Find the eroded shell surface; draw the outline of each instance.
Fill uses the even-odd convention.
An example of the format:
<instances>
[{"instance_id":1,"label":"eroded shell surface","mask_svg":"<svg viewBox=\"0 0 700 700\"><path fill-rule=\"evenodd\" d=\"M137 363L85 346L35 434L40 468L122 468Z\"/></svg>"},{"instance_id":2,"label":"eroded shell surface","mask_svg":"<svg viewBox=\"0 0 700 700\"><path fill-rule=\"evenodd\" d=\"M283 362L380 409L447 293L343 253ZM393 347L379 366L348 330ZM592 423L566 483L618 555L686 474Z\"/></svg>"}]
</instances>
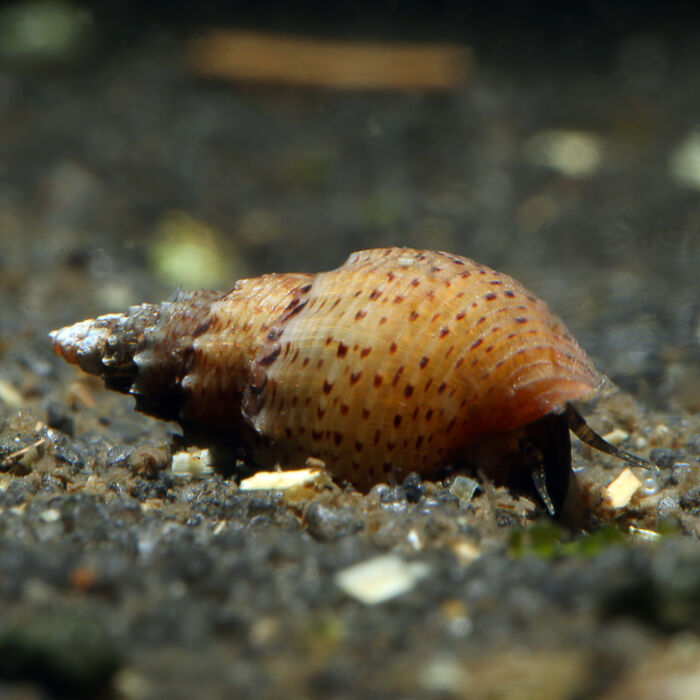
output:
<instances>
[{"instance_id":1,"label":"eroded shell surface","mask_svg":"<svg viewBox=\"0 0 700 700\"><path fill-rule=\"evenodd\" d=\"M89 371L103 376L109 386L135 394L139 410L180 421L185 428L240 445L251 460L300 464L310 455L323 459L334 476L363 487L388 477L399 479L413 469L428 477L484 437L512 431L563 407L569 401L588 398L600 390L605 381L556 315L515 280L468 259L446 253L398 248L357 251L337 270L315 274L273 274L238 282L230 293L190 292L157 306L144 305L57 331L53 335L55 351Z\"/></svg>"}]
</instances>

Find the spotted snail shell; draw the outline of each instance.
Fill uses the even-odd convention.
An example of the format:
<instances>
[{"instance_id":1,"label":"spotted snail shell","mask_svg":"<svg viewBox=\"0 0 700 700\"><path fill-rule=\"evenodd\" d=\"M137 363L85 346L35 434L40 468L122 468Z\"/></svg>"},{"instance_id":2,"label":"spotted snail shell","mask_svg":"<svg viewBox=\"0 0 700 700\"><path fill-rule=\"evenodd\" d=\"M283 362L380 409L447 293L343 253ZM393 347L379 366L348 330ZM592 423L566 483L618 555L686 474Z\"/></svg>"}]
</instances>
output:
<instances>
[{"instance_id":1,"label":"spotted snail shell","mask_svg":"<svg viewBox=\"0 0 700 700\"><path fill-rule=\"evenodd\" d=\"M239 455L256 464L298 465L310 456L322 459L333 476L364 489L381 480L399 480L414 470L429 478L446 465L471 462L498 481L533 487L553 515L566 496L570 467L569 427L595 447L646 467L646 463L611 446L595 436L569 402L595 396L607 383L556 315L515 280L468 259L447 253L397 248L357 251L337 270L315 274L270 274L239 281L228 294L206 291L180 292L170 301L131 307L126 314L109 314L52 332L53 349L68 361L102 377L108 387L135 395L138 411L179 422L188 436L234 447Z\"/></svg>"}]
</instances>

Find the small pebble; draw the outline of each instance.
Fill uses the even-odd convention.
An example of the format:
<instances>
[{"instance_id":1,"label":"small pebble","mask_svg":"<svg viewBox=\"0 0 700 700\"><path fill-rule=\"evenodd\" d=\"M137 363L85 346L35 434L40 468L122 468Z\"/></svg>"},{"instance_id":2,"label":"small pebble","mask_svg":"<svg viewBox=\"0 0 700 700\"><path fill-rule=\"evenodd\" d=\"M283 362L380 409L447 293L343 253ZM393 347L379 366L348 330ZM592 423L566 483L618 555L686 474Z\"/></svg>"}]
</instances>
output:
<instances>
[{"instance_id":1,"label":"small pebble","mask_svg":"<svg viewBox=\"0 0 700 700\"><path fill-rule=\"evenodd\" d=\"M0 402L4 403L8 406L14 408L20 408L25 402L25 400L21 393L8 382L4 380L0 379Z\"/></svg>"},{"instance_id":2,"label":"small pebble","mask_svg":"<svg viewBox=\"0 0 700 700\"><path fill-rule=\"evenodd\" d=\"M75 422L66 403L55 401L50 401L47 406L46 412L47 416L46 422L49 427L60 431L70 436L74 436L75 426Z\"/></svg>"},{"instance_id":3,"label":"small pebble","mask_svg":"<svg viewBox=\"0 0 700 700\"><path fill-rule=\"evenodd\" d=\"M419 681L421 688L431 694L446 695L450 696L454 695L459 696L461 691L469 684L469 677L461 662L455 657L440 654L427 662L420 672Z\"/></svg>"},{"instance_id":4,"label":"small pebble","mask_svg":"<svg viewBox=\"0 0 700 700\"><path fill-rule=\"evenodd\" d=\"M686 445L688 449L692 454L696 455L700 455L700 432L699 434L695 434L691 436L688 440Z\"/></svg>"},{"instance_id":5,"label":"small pebble","mask_svg":"<svg viewBox=\"0 0 700 700\"><path fill-rule=\"evenodd\" d=\"M403 511L406 509L407 501L407 496L405 490L400 486L392 486L394 487L389 487L380 494L380 506L385 509L389 509L395 511Z\"/></svg>"},{"instance_id":6,"label":"small pebble","mask_svg":"<svg viewBox=\"0 0 700 700\"><path fill-rule=\"evenodd\" d=\"M471 501L479 488L479 483L475 480L471 478L463 476L456 476L449 489L450 493L459 499L460 505L468 505Z\"/></svg>"},{"instance_id":7,"label":"small pebble","mask_svg":"<svg viewBox=\"0 0 700 700\"><path fill-rule=\"evenodd\" d=\"M663 424L658 424L654 429L653 434L656 439L662 439L670 434L670 430L667 426Z\"/></svg>"},{"instance_id":8,"label":"small pebble","mask_svg":"<svg viewBox=\"0 0 700 700\"><path fill-rule=\"evenodd\" d=\"M308 533L318 541L329 542L354 533L363 528L363 523L355 517L354 511L349 508L340 508L330 507L318 501L313 501L307 507L304 513L304 520Z\"/></svg>"},{"instance_id":9,"label":"small pebble","mask_svg":"<svg viewBox=\"0 0 700 700\"><path fill-rule=\"evenodd\" d=\"M55 522L61 518L61 513L58 509L52 508L48 508L40 514L39 518L44 522L48 523Z\"/></svg>"},{"instance_id":10,"label":"small pebble","mask_svg":"<svg viewBox=\"0 0 700 700\"><path fill-rule=\"evenodd\" d=\"M691 476L693 469L689 463L683 462L676 462L671 469L671 474L667 481L671 485L678 485L682 483Z\"/></svg>"},{"instance_id":11,"label":"small pebble","mask_svg":"<svg viewBox=\"0 0 700 700\"><path fill-rule=\"evenodd\" d=\"M527 142L525 152L526 158L534 165L546 166L566 176L574 178L583 178L593 175L600 167L603 151L603 142L597 135L583 131L559 129L552 129L538 132Z\"/></svg>"},{"instance_id":12,"label":"small pebble","mask_svg":"<svg viewBox=\"0 0 700 700\"><path fill-rule=\"evenodd\" d=\"M452 546L452 550L460 564L466 566L481 556L481 550L469 540L463 539L458 539Z\"/></svg>"},{"instance_id":13,"label":"small pebble","mask_svg":"<svg viewBox=\"0 0 700 700\"><path fill-rule=\"evenodd\" d=\"M666 496L659 500L657 507L657 513L658 517L662 518L672 514L679 508L679 499L674 496Z\"/></svg>"},{"instance_id":14,"label":"small pebble","mask_svg":"<svg viewBox=\"0 0 700 700\"><path fill-rule=\"evenodd\" d=\"M676 452L668 448L662 447L656 447L651 450L649 454L649 461L663 469L670 469L676 461L678 456Z\"/></svg>"},{"instance_id":15,"label":"small pebble","mask_svg":"<svg viewBox=\"0 0 700 700\"><path fill-rule=\"evenodd\" d=\"M685 510L689 511L693 515L700 513L700 487L696 487L683 494L679 500L680 506Z\"/></svg>"},{"instance_id":16,"label":"small pebble","mask_svg":"<svg viewBox=\"0 0 700 700\"><path fill-rule=\"evenodd\" d=\"M421 478L418 473L412 472L403 480L402 487L405 493L406 500L411 503L417 503L425 493L425 487L422 482Z\"/></svg>"},{"instance_id":17,"label":"small pebble","mask_svg":"<svg viewBox=\"0 0 700 700\"><path fill-rule=\"evenodd\" d=\"M675 148L670 157L669 162L669 171L674 180L679 184L693 189L700 190L700 133L696 131L690 131L686 136L684 140Z\"/></svg>"}]
</instances>

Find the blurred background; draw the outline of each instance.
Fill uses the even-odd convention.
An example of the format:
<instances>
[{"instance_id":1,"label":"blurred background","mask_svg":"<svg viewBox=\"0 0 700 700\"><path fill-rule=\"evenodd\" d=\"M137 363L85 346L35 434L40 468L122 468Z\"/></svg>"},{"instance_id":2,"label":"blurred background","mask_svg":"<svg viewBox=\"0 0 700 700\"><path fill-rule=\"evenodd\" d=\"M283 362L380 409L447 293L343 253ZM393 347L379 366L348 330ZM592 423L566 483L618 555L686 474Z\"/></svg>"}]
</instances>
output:
<instances>
[{"instance_id":1,"label":"blurred background","mask_svg":"<svg viewBox=\"0 0 700 700\"><path fill-rule=\"evenodd\" d=\"M552 305L606 373L646 402L700 410L700 89L700 47L696 14L680 5L638 2L483 2L301 3L69 2L65 0L22 0L0 4L0 355L4 382L24 390L47 368L46 331L78 319L169 296L177 286L230 288L236 278L270 271L331 269L357 249L391 244L442 249L468 256L513 275Z\"/></svg>"}]
</instances>

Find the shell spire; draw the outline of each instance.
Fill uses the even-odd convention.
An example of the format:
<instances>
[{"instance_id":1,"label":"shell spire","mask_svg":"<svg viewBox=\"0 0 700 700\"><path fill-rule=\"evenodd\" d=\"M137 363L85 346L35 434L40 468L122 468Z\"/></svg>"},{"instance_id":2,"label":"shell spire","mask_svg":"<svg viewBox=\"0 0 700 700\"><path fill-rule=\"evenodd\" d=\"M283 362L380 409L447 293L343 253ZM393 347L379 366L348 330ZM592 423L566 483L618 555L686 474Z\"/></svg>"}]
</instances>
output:
<instances>
[{"instance_id":1,"label":"shell spire","mask_svg":"<svg viewBox=\"0 0 700 700\"><path fill-rule=\"evenodd\" d=\"M169 419L178 419L182 401L179 378L187 374L193 336L207 324L209 306L213 300L221 295L217 292L178 292L170 301L159 304L144 304L133 306L125 313L114 313L83 321L50 333L54 351L71 364L76 364L84 371L101 377L108 388L136 396L138 410Z\"/></svg>"}]
</instances>

